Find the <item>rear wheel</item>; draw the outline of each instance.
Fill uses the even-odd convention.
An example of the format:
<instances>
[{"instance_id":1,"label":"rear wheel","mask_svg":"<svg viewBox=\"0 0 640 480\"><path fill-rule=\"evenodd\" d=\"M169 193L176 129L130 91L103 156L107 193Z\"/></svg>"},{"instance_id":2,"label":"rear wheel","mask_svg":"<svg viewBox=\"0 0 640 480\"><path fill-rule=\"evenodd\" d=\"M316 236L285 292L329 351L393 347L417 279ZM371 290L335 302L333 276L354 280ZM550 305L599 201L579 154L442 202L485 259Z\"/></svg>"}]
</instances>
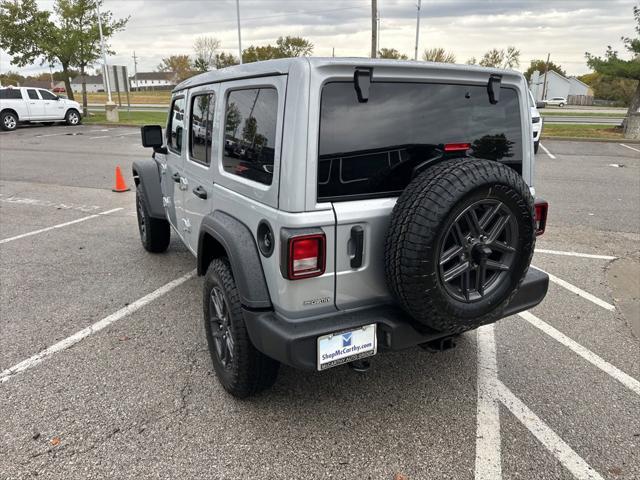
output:
<instances>
[{"instance_id":1,"label":"rear wheel","mask_svg":"<svg viewBox=\"0 0 640 480\"><path fill-rule=\"evenodd\" d=\"M422 173L404 191L394 209L386 242L385 257L385 269L388 284L401 306L420 324L442 331L458 333L501 318L504 309L517 291L528 269L534 247L533 201L526 184L514 170L497 162L477 159L467 160L458 159L441 163Z\"/></svg>"},{"instance_id":2,"label":"rear wheel","mask_svg":"<svg viewBox=\"0 0 640 480\"><path fill-rule=\"evenodd\" d=\"M160 253L166 251L170 242L170 226L168 221L164 219L154 218L149 215L148 208L145 201L145 197L142 182L137 186L136 193L136 207L139 231L140 236L143 247L148 251L154 253Z\"/></svg>"},{"instance_id":3,"label":"rear wheel","mask_svg":"<svg viewBox=\"0 0 640 480\"><path fill-rule=\"evenodd\" d=\"M205 276L203 296L203 305L206 336L213 365L218 379L226 391L238 398L246 398L270 387L275 383L279 368L279 363L258 351L251 342L244 321L239 295L228 260L224 258L217 258L212 261Z\"/></svg>"},{"instance_id":4,"label":"rear wheel","mask_svg":"<svg viewBox=\"0 0 640 480\"><path fill-rule=\"evenodd\" d=\"M18 117L13 111L7 111L2 113L0 116L0 128L5 131L12 131L16 129L18 124Z\"/></svg>"}]
</instances>

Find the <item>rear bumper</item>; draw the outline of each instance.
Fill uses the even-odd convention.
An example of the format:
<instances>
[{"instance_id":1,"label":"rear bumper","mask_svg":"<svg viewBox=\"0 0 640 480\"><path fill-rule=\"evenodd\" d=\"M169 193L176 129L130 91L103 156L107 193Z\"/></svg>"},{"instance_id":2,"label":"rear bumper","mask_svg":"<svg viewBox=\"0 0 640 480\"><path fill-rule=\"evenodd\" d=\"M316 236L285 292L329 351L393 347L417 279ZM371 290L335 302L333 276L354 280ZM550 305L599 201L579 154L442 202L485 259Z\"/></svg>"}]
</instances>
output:
<instances>
[{"instance_id":1,"label":"rear bumper","mask_svg":"<svg viewBox=\"0 0 640 480\"><path fill-rule=\"evenodd\" d=\"M377 323L378 351L399 350L448 336L449 334L432 330L419 331L414 328L408 316L399 308L391 305L374 307L350 312L338 312L323 316L301 319L288 319L272 311L260 311L244 310L244 317L250 337L255 347L268 356L282 363L301 369L316 370L317 337L330 333L357 328L372 323ZM548 276L543 272L530 268L518 292L505 311L505 317L531 308L542 301L548 289Z\"/></svg>"}]
</instances>

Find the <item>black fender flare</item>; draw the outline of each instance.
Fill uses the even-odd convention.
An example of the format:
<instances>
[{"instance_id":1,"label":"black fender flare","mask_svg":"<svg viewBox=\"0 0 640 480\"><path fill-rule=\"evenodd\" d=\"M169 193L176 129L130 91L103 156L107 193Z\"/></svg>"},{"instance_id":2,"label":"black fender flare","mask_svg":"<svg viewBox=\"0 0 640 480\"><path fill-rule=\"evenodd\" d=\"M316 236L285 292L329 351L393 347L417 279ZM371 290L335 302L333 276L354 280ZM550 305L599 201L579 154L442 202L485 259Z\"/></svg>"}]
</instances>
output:
<instances>
[{"instance_id":1,"label":"black fender flare","mask_svg":"<svg viewBox=\"0 0 640 480\"><path fill-rule=\"evenodd\" d=\"M205 237L209 234L224 250L229 260L242 305L251 309L268 309L272 307L268 289L255 239L250 229L243 223L228 214L221 211L215 211L203 218L199 235L197 261L199 275L204 275L212 256L212 252L205 252Z\"/></svg>"},{"instance_id":2,"label":"black fender flare","mask_svg":"<svg viewBox=\"0 0 640 480\"><path fill-rule=\"evenodd\" d=\"M132 171L136 187L142 183L143 185L141 192L144 196L145 203L149 210L149 215L154 218L159 218L166 219L162 198L163 198L160 181L160 177L158 165L155 160L151 159L134 160L132 167Z\"/></svg>"}]
</instances>

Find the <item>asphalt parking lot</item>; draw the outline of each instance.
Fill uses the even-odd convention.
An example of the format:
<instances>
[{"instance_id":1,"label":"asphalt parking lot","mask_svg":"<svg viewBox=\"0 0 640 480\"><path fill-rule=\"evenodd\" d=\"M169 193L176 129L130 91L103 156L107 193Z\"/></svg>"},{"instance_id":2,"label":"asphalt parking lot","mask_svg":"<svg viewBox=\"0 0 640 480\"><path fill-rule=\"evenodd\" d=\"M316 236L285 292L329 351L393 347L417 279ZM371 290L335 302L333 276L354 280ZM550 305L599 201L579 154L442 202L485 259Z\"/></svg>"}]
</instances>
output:
<instances>
[{"instance_id":1,"label":"asphalt parking lot","mask_svg":"<svg viewBox=\"0 0 640 480\"><path fill-rule=\"evenodd\" d=\"M201 279L192 275L196 260L175 239L165 255L149 255L138 240L133 192L112 193L114 167L121 166L131 187L130 162L149 153L140 146L138 129L90 126L24 128L0 135L0 440L0 479L44 478L216 478L527 479L640 479L640 144L544 141L537 159L536 189L551 204L547 232L539 239L533 264L553 275L546 301L528 313L461 336L455 349L437 354L415 349L373 357L371 370L362 375L342 366L319 374L283 368L274 388L246 402L233 399L216 383L205 342L201 308Z\"/></svg>"}]
</instances>

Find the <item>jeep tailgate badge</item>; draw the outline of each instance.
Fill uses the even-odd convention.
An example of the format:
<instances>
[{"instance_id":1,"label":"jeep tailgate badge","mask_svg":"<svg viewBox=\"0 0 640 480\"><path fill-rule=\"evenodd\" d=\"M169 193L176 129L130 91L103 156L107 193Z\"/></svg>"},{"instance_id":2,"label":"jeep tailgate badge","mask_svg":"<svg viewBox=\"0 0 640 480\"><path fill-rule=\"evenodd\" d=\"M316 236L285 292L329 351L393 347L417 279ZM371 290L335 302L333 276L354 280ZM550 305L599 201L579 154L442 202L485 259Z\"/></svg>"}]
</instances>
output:
<instances>
[{"instance_id":1,"label":"jeep tailgate badge","mask_svg":"<svg viewBox=\"0 0 640 480\"><path fill-rule=\"evenodd\" d=\"M366 103L369 97L369 93L373 70L372 68L356 67L354 74L354 86L357 94L358 102L362 103Z\"/></svg>"}]
</instances>

